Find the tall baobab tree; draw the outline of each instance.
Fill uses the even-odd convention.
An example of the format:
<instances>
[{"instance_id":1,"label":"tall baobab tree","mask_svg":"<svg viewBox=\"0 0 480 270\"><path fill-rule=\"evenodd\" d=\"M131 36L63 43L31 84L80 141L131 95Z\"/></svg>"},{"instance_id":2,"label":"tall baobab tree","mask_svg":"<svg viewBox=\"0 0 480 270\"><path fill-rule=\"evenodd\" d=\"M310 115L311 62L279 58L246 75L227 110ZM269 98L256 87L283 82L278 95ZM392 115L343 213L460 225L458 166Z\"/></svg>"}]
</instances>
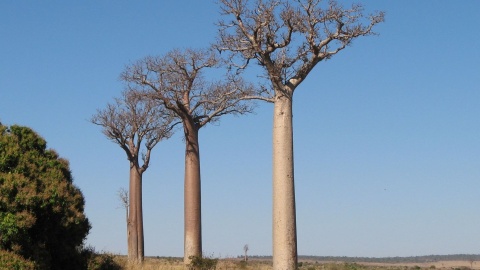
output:
<instances>
[{"instance_id":1,"label":"tall baobab tree","mask_svg":"<svg viewBox=\"0 0 480 270\"><path fill-rule=\"evenodd\" d=\"M188 49L183 51L174 50L163 56L155 57L147 57L128 67L123 75L123 80L129 82L131 87L142 91L150 98L159 102L177 118L183 124L183 128L186 147L185 156L184 195L184 262L188 265L191 256L202 257L201 224L201 192L199 130L209 123L218 121L221 116L228 114L238 115L251 112L253 108L251 102L241 99L253 94L254 88L246 83L239 77L225 75L224 80L212 81L205 81L204 74L206 70L216 71L220 64L218 56L211 50L198 50Z\"/></svg>"},{"instance_id":2,"label":"tall baobab tree","mask_svg":"<svg viewBox=\"0 0 480 270\"><path fill-rule=\"evenodd\" d=\"M297 251L294 176L292 111L293 93L318 63L327 60L347 47L356 37L372 35L372 28L377 24L384 21L384 14L380 12L367 16L363 15L362 5L354 5L348 8L344 8L334 0L326 2L319 0L220 0L222 15L228 16L228 20L220 21L217 49L228 53L230 64L240 70L247 67L249 62L254 61L263 68L264 73L262 77L266 78L265 95L254 97L274 104L273 137L273 262L274 270L297 269Z\"/></svg>"},{"instance_id":3,"label":"tall baobab tree","mask_svg":"<svg viewBox=\"0 0 480 270\"><path fill-rule=\"evenodd\" d=\"M168 114L152 100L147 99L131 90L127 90L122 93L122 98L117 98L114 104L108 104L106 108L102 110L98 110L96 114L92 117L91 122L103 127L103 132L107 138L120 146L125 152L130 165L128 216L127 226L128 236L128 258L130 263L142 263L144 258L144 243L143 220L142 195L142 177L149 165L152 149L162 140L170 137L173 125L171 125L173 118ZM144 164L140 164L140 156Z\"/></svg>"}]
</instances>

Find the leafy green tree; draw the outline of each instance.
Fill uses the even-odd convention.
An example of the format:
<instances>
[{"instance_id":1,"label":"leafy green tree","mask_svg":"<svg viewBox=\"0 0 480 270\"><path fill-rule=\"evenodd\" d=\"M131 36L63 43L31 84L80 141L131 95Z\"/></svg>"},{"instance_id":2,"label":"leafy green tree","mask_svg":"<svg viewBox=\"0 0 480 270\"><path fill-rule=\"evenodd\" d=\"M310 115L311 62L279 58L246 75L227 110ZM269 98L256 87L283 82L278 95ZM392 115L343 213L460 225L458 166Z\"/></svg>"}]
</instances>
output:
<instances>
[{"instance_id":1,"label":"leafy green tree","mask_svg":"<svg viewBox=\"0 0 480 270\"><path fill-rule=\"evenodd\" d=\"M39 269L82 269L84 265L80 252L82 244L90 229L90 224L84 213L84 199L82 193L73 183L68 161L59 157L55 151L46 148L46 141L30 128L14 125L9 128L0 123L0 250L17 254L29 261L33 261Z\"/></svg>"}]
</instances>

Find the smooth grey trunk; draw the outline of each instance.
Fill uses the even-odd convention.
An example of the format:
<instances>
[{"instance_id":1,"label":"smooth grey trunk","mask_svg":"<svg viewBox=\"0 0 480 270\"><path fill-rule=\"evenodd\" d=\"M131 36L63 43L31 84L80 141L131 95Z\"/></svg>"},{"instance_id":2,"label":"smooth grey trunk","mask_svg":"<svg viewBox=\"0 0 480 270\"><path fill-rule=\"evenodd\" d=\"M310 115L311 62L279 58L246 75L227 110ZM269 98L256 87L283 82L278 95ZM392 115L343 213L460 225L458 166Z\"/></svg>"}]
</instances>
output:
<instances>
[{"instance_id":1,"label":"smooth grey trunk","mask_svg":"<svg viewBox=\"0 0 480 270\"><path fill-rule=\"evenodd\" d=\"M138 256L137 254L138 261L139 263L143 263L144 257L144 238L143 217L143 202L142 181L142 174L138 172L137 179L137 188L136 192L137 192L137 227L138 237L137 248Z\"/></svg>"},{"instance_id":2,"label":"smooth grey trunk","mask_svg":"<svg viewBox=\"0 0 480 270\"><path fill-rule=\"evenodd\" d=\"M126 229L127 235L127 246L131 245L130 244L130 233L129 222L128 205L126 208L126 223L127 231ZM129 250L127 250L128 254L130 254L129 251ZM128 249L128 247L126 248Z\"/></svg>"},{"instance_id":3,"label":"smooth grey trunk","mask_svg":"<svg viewBox=\"0 0 480 270\"><path fill-rule=\"evenodd\" d=\"M144 247L143 226L142 203L142 175L139 171L138 167L131 161L130 170L129 197L129 205L128 228L128 256L129 262L134 263L134 264L143 262L144 254Z\"/></svg>"},{"instance_id":4,"label":"smooth grey trunk","mask_svg":"<svg viewBox=\"0 0 480 270\"><path fill-rule=\"evenodd\" d=\"M189 264L191 256L201 257L202 255L201 213L201 190L200 167L200 161L198 135L198 129L192 121L185 120L184 127L186 146L185 158L184 199L184 261L185 265Z\"/></svg>"},{"instance_id":5,"label":"smooth grey trunk","mask_svg":"<svg viewBox=\"0 0 480 270\"><path fill-rule=\"evenodd\" d=\"M133 262L137 260L138 253L137 251L138 233L136 229L137 225L137 221L135 201L136 201L135 183L135 179L136 169L133 163L131 161L130 168L129 191L129 209L128 232L128 258L129 262Z\"/></svg>"},{"instance_id":6,"label":"smooth grey trunk","mask_svg":"<svg viewBox=\"0 0 480 270\"><path fill-rule=\"evenodd\" d=\"M296 221L294 178L293 131L292 98L277 93L276 99L274 103L273 136L273 222L272 226L273 240L273 270L293 270L297 269L297 244Z\"/></svg>"}]
</instances>

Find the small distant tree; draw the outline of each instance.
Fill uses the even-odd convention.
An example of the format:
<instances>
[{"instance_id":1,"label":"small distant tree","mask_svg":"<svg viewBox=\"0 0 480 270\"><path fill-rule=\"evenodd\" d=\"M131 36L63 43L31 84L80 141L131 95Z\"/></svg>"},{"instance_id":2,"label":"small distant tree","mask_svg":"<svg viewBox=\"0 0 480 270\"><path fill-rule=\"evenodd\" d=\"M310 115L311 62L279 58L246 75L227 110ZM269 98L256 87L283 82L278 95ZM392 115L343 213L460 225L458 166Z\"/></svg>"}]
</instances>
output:
<instances>
[{"instance_id":1,"label":"small distant tree","mask_svg":"<svg viewBox=\"0 0 480 270\"><path fill-rule=\"evenodd\" d=\"M124 189L126 188L121 188L117 191L117 195L121 205L119 206L125 210L126 217L127 233L127 239L128 237L128 230L129 204L129 199L128 190Z\"/></svg>"},{"instance_id":2,"label":"small distant tree","mask_svg":"<svg viewBox=\"0 0 480 270\"><path fill-rule=\"evenodd\" d=\"M46 148L47 144L45 140L30 128L15 125L8 127L0 124L0 269L51 269L55 270L66 269L83 269L85 263L82 258L81 253L82 244L90 229L90 224L84 213L84 198L79 188L74 185L68 161L62 158L53 150Z\"/></svg>"},{"instance_id":3,"label":"small distant tree","mask_svg":"<svg viewBox=\"0 0 480 270\"><path fill-rule=\"evenodd\" d=\"M247 245L246 243L243 249L244 249L244 261L247 262L248 260L247 253L249 249L248 243Z\"/></svg>"},{"instance_id":4,"label":"small distant tree","mask_svg":"<svg viewBox=\"0 0 480 270\"><path fill-rule=\"evenodd\" d=\"M212 50L200 50L188 49L183 51L179 50L174 50L163 56L145 58L128 67L123 74L122 79L127 82L131 88L145 93L149 98L158 102L175 116L182 123L183 127L186 148L185 152L184 217L185 226L184 237L184 261L187 266L191 257L202 257L201 229L201 196L200 163L199 130L210 123L219 121L220 117L227 114L238 115L249 113L253 110L252 103L241 99L252 94L255 89L237 76L225 76L220 80L207 81L204 77L207 69L214 73L221 63L217 55Z\"/></svg>"},{"instance_id":5,"label":"small distant tree","mask_svg":"<svg viewBox=\"0 0 480 270\"><path fill-rule=\"evenodd\" d=\"M122 97L115 100L115 104L108 104L106 109L100 110L92 117L91 122L102 127L103 131L107 138L120 146L126 154L130 167L130 171L128 213L128 257L130 263L142 263L144 258L144 243L143 220L142 193L142 176L149 166L152 149L161 141L170 137L172 128L172 118L159 106L152 99L147 99L132 90L127 90L122 93ZM140 163L140 157L143 162L143 164ZM122 198L124 201L127 197Z\"/></svg>"},{"instance_id":6,"label":"small distant tree","mask_svg":"<svg viewBox=\"0 0 480 270\"><path fill-rule=\"evenodd\" d=\"M325 1L313 0L219 0L222 14L229 19L219 22L218 50L229 53L230 65L241 70L253 61L265 70L262 77L266 79L264 95L254 97L274 104L273 135L273 265L275 270L297 269L297 247L294 180L292 106L294 92L318 63L328 60L351 44L358 37L372 35L372 30L375 25L384 21L384 14L381 12L364 17L362 6L358 4L345 8L335 0Z\"/></svg>"}]
</instances>

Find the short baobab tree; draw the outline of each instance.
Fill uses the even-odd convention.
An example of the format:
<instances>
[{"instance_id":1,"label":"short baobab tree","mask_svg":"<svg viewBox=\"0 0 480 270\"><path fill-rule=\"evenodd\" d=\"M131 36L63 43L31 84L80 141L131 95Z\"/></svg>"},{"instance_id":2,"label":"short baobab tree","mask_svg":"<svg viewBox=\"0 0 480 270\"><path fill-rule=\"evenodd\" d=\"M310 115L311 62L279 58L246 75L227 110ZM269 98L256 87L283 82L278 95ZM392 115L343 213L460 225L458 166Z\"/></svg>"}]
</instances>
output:
<instances>
[{"instance_id":1,"label":"short baobab tree","mask_svg":"<svg viewBox=\"0 0 480 270\"><path fill-rule=\"evenodd\" d=\"M373 27L384 20L384 14L380 12L364 17L362 6L357 4L347 8L342 7L337 1L301 0L220 0L221 13L229 19L219 21L219 32L217 46L218 51L227 52L230 65L241 70L247 67L250 62L256 62L264 71L262 77L266 78L265 95L254 97L274 104L273 135L273 265L275 270L297 269L297 250L294 178L292 107L294 92L318 63L328 60L351 44L357 37L371 35Z\"/></svg>"},{"instance_id":2,"label":"short baobab tree","mask_svg":"<svg viewBox=\"0 0 480 270\"><path fill-rule=\"evenodd\" d=\"M124 205L128 205L127 217L128 245L128 258L130 263L142 263L144 258L144 243L143 220L142 193L142 176L149 166L152 149L162 140L169 138L171 134L173 118L168 114L152 100L147 99L143 96L131 90L123 91L121 98L117 98L113 104L108 104L106 108L102 110L98 110L96 114L91 118L91 122L102 127L103 131L107 138L117 144L125 151L130 167L129 193L120 194L120 197L123 201ZM144 164L140 164L140 156L143 163ZM128 203L124 200L129 199Z\"/></svg>"},{"instance_id":3,"label":"short baobab tree","mask_svg":"<svg viewBox=\"0 0 480 270\"><path fill-rule=\"evenodd\" d=\"M226 74L219 80L206 81L205 76L205 71L217 72L221 62L214 51L205 49L189 49L185 50L173 50L163 56L153 57L147 57L129 66L123 74L122 78L129 83L130 87L144 92L145 96L158 102L169 111L183 124L183 128L186 147L185 154L184 197L184 263L189 265L191 257L202 257L201 220L201 191L199 130L209 123L219 121L220 117L227 114L238 115L249 113L253 111L253 102L241 98L254 94L254 87L244 82L240 77Z\"/></svg>"},{"instance_id":4,"label":"short baobab tree","mask_svg":"<svg viewBox=\"0 0 480 270\"><path fill-rule=\"evenodd\" d=\"M243 250L244 248L244 261L247 262L248 260L247 251L248 253L249 248L248 244L245 244Z\"/></svg>"},{"instance_id":5,"label":"short baobab tree","mask_svg":"<svg viewBox=\"0 0 480 270\"><path fill-rule=\"evenodd\" d=\"M129 213L129 195L128 190L122 187L117 192L117 197L120 203L120 208L123 208L125 211L126 217L127 233L127 237L128 239L128 235Z\"/></svg>"}]
</instances>

